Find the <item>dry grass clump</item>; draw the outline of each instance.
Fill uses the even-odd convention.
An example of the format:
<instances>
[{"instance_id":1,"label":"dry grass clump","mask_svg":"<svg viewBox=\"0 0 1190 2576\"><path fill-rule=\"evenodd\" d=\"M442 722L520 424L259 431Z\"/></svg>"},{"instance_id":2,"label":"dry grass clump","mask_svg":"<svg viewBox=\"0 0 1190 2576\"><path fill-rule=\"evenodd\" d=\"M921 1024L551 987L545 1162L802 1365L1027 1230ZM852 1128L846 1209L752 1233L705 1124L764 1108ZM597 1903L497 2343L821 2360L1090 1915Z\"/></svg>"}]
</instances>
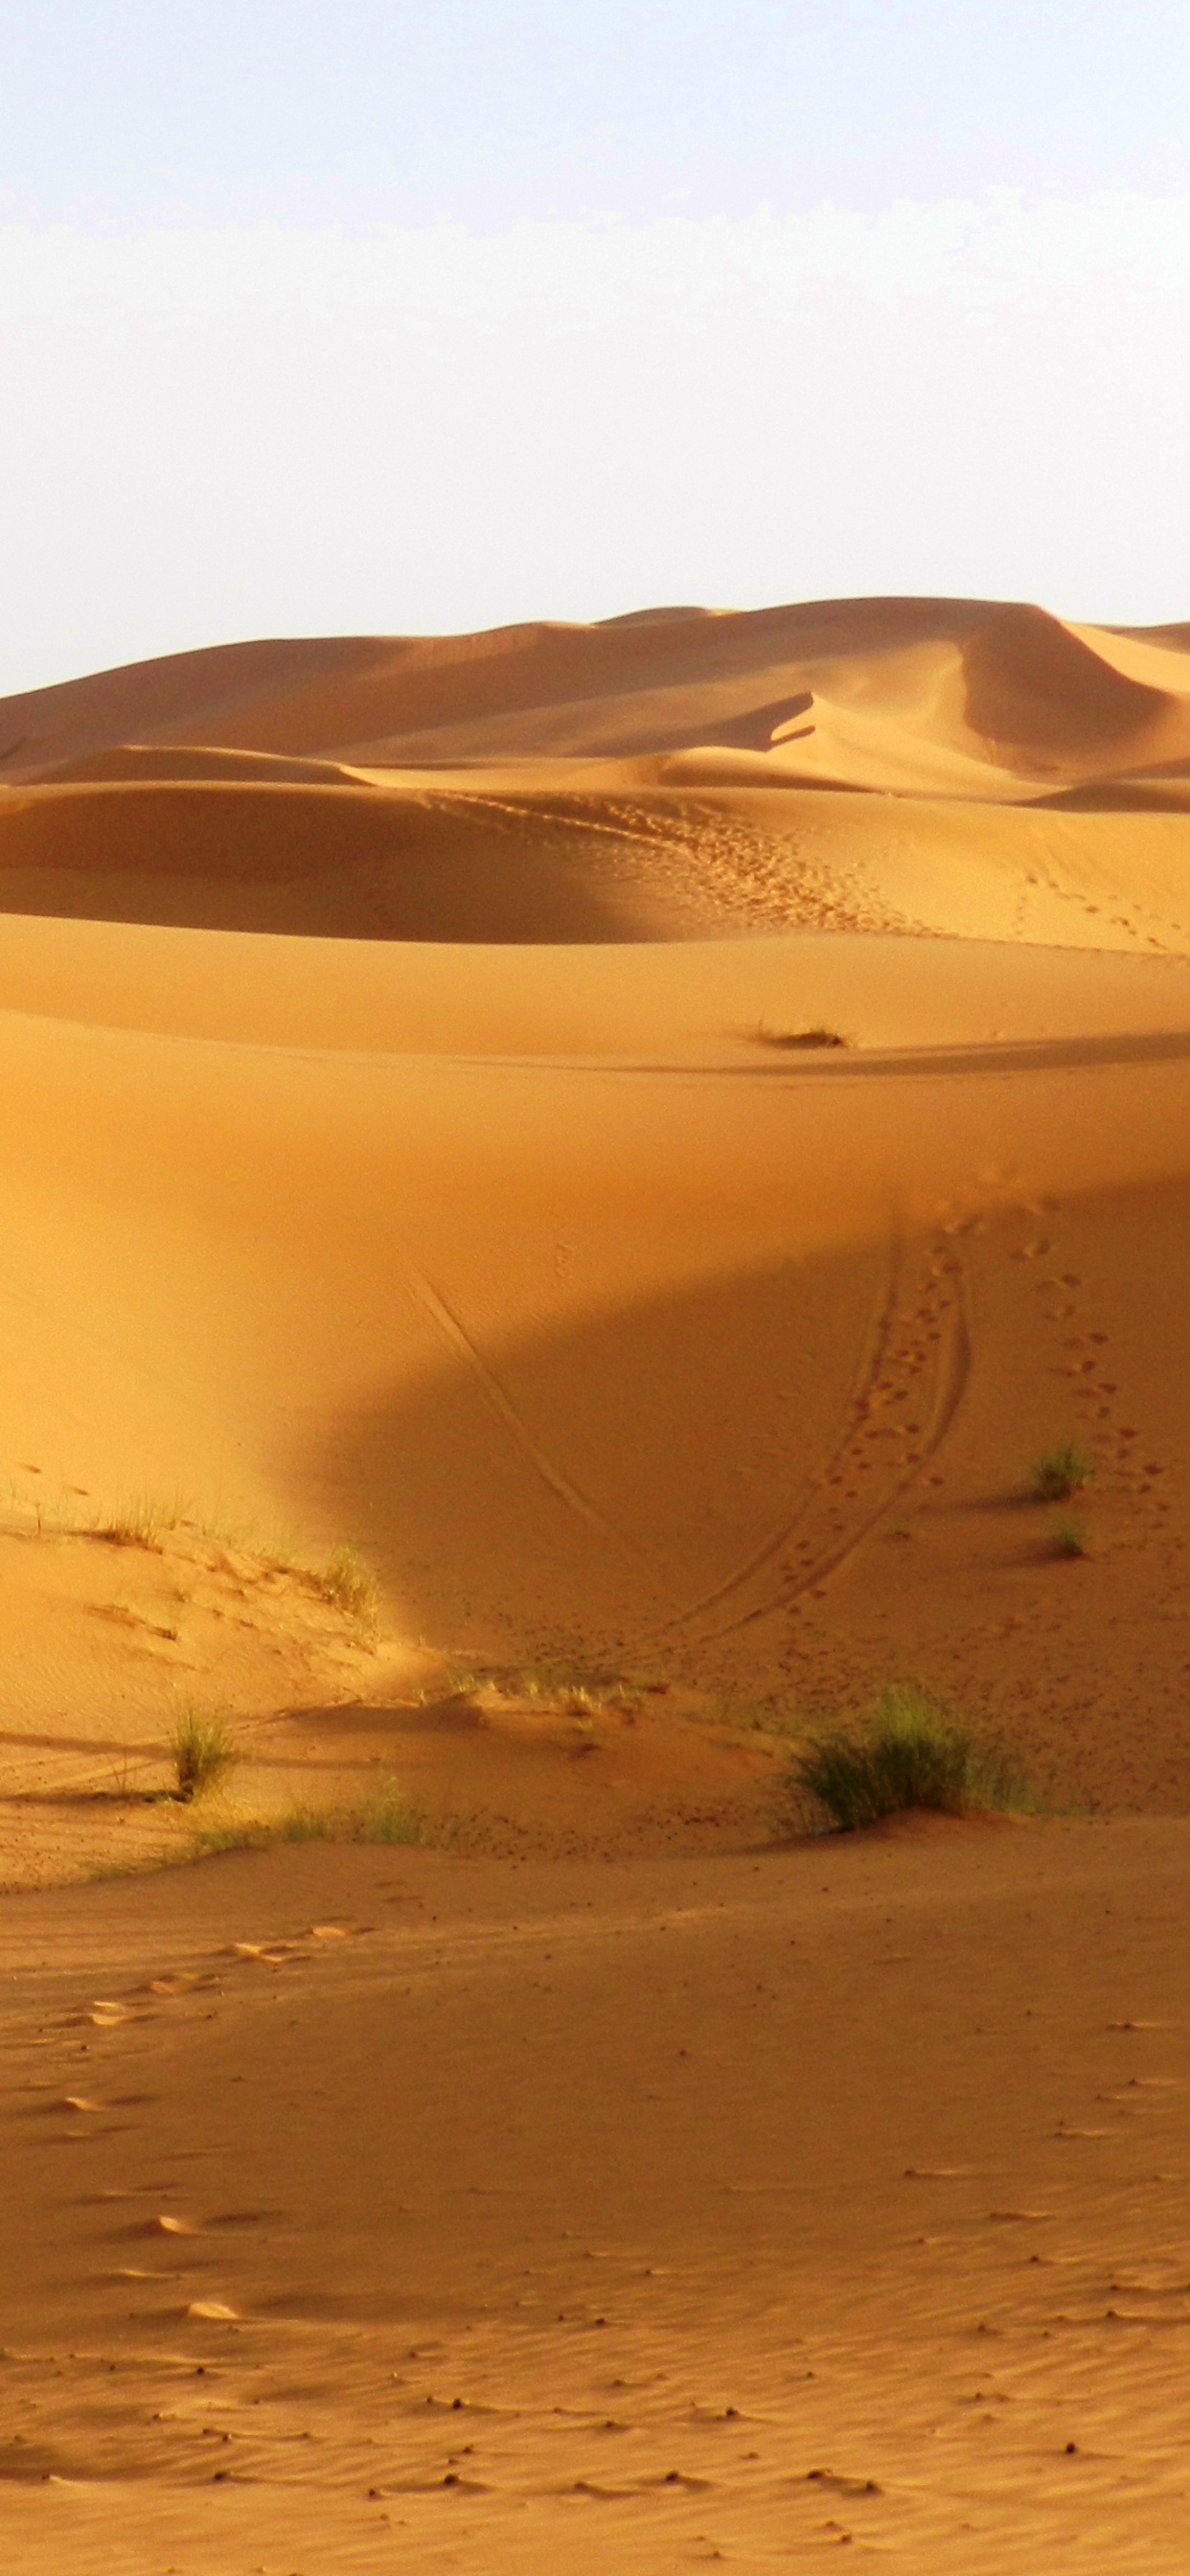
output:
<instances>
[{"instance_id":1,"label":"dry grass clump","mask_svg":"<svg viewBox=\"0 0 1190 2576\"><path fill-rule=\"evenodd\" d=\"M1076 1516L1062 1516L1052 1525L1051 1536L1054 1552L1059 1557L1065 1559L1080 1559L1087 1555L1089 1544L1089 1534L1086 1524Z\"/></svg>"},{"instance_id":2,"label":"dry grass clump","mask_svg":"<svg viewBox=\"0 0 1190 2576\"><path fill-rule=\"evenodd\" d=\"M173 1524L170 1513L146 1495L128 1498L110 1517L96 1522L91 1533L95 1538L117 1546L136 1546L149 1551L162 1552L165 1530Z\"/></svg>"},{"instance_id":3,"label":"dry grass clump","mask_svg":"<svg viewBox=\"0 0 1190 2576\"><path fill-rule=\"evenodd\" d=\"M758 1042L773 1048L792 1050L836 1049L847 1047L849 1042L845 1036L823 1024L816 1024L801 1030L784 1032L770 1029L761 1024L756 1033Z\"/></svg>"},{"instance_id":4,"label":"dry grass clump","mask_svg":"<svg viewBox=\"0 0 1190 2576\"><path fill-rule=\"evenodd\" d=\"M317 1588L325 1599L366 1627L374 1627L378 1611L378 1587L375 1577L354 1546L345 1542L334 1551L325 1570L316 1578Z\"/></svg>"},{"instance_id":5,"label":"dry grass clump","mask_svg":"<svg viewBox=\"0 0 1190 2576\"><path fill-rule=\"evenodd\" d=\"M979 1743L969 1728L940 1709L925 1693L913 1687L891 1686L881 1694L872 1718L858 1731L835 1726L814 1735L792 1764L788 1785L797 1812L828 1816L837 1830L848 1831L871 1825L894 1813L923 1809L955 1815L1000 1811L1028 1803L1022 1783L1003 1753Z\"/></svg>"},{"instance_id":6,"label":"dry grass clump","mask_svg":"<svg viewBox=\"0 0 1190 2576\"><path fill-rule=\"evenodd\" d=\"M171 1731L169 1742L176 1783L175 1795L180 1802L188 1804L220 1781L239 1758L236 1743L225 1719L218 1715L209 1715L187 1707L180 1712Z\"/></svg>"},{"instance_id":7,"label":"dry grass clump","mask_svg":"<svg viewBox=\"0 0 1190 2576\"><path fill-rule=\"evenodd\" d=\"M559 1702L560 1711L581 1721L590 1721L602 1708L604 1702L583 1685L576 1685L564 1690Z\"/></svg>"},{"instance_id":8,"label":"dry grass clump","mask_svg":"<svg viewBox=\"0 0 1190 2576\"><path fill-rule=\"evenodd\" d=\"M1039 1502L1064 1502L1084 1490L1095 1474L1093 1461L1072 1442L1065 1442L1042 1454L1035 1462L1030 1473L1028 1489L1031 1500Z\"/></svg>"},{"instance_id":9,"label":"dry grass clump","mask_svg":"<svg viewBox=\"0 0 1190 2576\"><path fill-rule=\"evenodd\" d=\"M605 1713L634 1718L643 1702L643 1686L613 1666L579 1663L563 1658L550 1658L512 1667L491 1667L484 1671L458 1675L453 1685L454 1694L461 1695L487 1688L504 1699L526 1700L586 1723Z\"/></svg>"}]
</instances>

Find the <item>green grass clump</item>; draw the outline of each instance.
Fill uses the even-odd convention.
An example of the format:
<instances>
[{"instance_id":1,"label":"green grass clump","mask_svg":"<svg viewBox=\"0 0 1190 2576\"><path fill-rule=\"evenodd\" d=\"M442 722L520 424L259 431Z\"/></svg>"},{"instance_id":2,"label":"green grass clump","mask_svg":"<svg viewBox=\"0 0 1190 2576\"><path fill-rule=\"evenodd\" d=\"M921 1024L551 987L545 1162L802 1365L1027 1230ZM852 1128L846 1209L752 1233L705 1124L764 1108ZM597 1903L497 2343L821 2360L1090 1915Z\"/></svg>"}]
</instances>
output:
<instances>
[{"instance_id":1,"label":"green grass clump","mask_svg":"<svg viewBox=\"0 0 1190 2576\"><path fill-rule=\"evenodd\" d=\"M366 1844L418 1846L435 1838L429 1821L421 1810L411 1805L393 1781L385 1782L372 1799L366 1801L350 1820L350 1839Z\"/></svg>"},{"instance_id":2,"label":"green grass clump","mask_svg":"<svg viewBox=\"0 0 1190 2576\"><path fill-rule=\"evenodd\" d=\"M1077 1559L1085 1557L1088 1551L1089 1535L1086 1524L1075 1516L1062 1516L1053 1524L1051 1535L1055 1555L1065 1559Z\"/></svg>"},{"instance_id":3,"label":"green grass clump","mask_svg":"<svg viewBox=\"0 0 1190 2576\"><path fill-rule=\"evenodd\" d=\"M224 1718L187 1708L181 1711L171 1731L169 1745L175 1773L177 1800L187 1804L219 1782L238 1759L238 1748Z\"/></svg>"},{"instance_id":4,"label":"green grass clump","mask_svg":"<svg viewBox=\"0 0 1190 2576\"><path fill-rule=\"evenodd\" d=\"M793 1801L800 1812L826 1813L838 1830L853 1831L899 1812L922 1808L955 1815L999 1810L1023 1804L1022 1786L1002 1753L978 1743L972 1732L913 1687L891 1686L882 1693L873 1716L863 1729L829 1728L816 1735L794 1761L789 1780Z\"/></svg>"},{"instance_id":5,"label":"green grass clump","mask_svg":"<svg viewBox=\"0 0 1190 2576\"><path fill-rule=\"evenodd\" d=\"M406 1799L395 1782L386 1780L372 1797L353 1807L318 1807L300 1800L275 1816L226 1822L200 1829L196 1838L198 1850L208 1853L267 1848L277 1844L332 1843L415 1847L428 1844L453 1847L456 1837L447 1823L436 1824Z\"/></svg>"},{"instance_id":6,"label":"green grass clump","mask_svg":"<svg viewBox=\"0 0 1190 2576\"><path fill-rule=\"evenodd\" d=\"M1028 1490L1031 1498L1038 1502L1064 1502L1086 1488L1094 1473L1093 1461L1073 1443L1068 1442L1054 1447L1036 1460L1030 1474Z\"/></svg>"},{"instance_id":7,"label":"green grass clump","mask_svg":"<svg viewBox=\"0 0 1190 2576\"><path fill-rule=\"evenodd\" d=\"M214 1856L254 1847L257 1838L253 1828L248 1825L204 1826L195 1835L195 1851Z\"/></svg>"},{"instance_id":8,"label":"green grass clump","mask_svg":"<svg viewBox=\"0 0 1190 2576\"><path fill-rule=\"evenodd\" d=\"M340 1821L332 1811L315 1808L303 1802L296 1802L271 1825L260 1826L256 1829L257 1839L296 1843L336 1840Z\"/></svg>"}]
</instances>

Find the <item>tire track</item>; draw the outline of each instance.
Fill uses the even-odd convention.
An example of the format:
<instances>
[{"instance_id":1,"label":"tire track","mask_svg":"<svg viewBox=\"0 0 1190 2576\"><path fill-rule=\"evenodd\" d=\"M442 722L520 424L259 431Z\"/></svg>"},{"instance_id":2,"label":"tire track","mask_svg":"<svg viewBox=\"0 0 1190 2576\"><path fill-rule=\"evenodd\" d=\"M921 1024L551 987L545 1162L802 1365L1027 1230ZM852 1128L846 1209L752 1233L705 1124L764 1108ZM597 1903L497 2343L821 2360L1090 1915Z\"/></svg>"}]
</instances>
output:
<instances>
[{"instance_id":1,"label":"tire track","mask_svg":"<svg viewBox=\"0 0 1190 2576\"><path fill-rule=\"evenodd\" d=\"M554 1462L535 1437L501 1383L457 1317L425 1276L406 1260L406 1274L413 1295L453 1353L464 1361L488 1406L551 1492L598 1537L625 1552L652 1575L655 1569L631 1539L608 1522Z\"/></svg>"},{"instance_id":2,"label":"tire track","mask_svg":"<svg viewBox=\"0 0 1190 2576\"><path fill-rule=\"evenodd\" d=\"M921 1294L928 1298L928 1281L949 1284L948 1300L918 1305L918 1320L932 1312L950 1319L944 1329L941 1325L929 1417L923 1429L903 1427L918 1442L899 1473L879 1481L879 1494L862 1513L828 1536L798 1565L787 1566L782 1587L724 1624L704 1632L701 1642L711 1644L779 1611L794 1609L844 1565L894 1506L912 1491L949 1432L963 1401L971 1372L972 1350L967 1282L961 1259L946 1238L934 1238ZM878 1368L870 1368L859 1399L851 1404L852 1421L847 1423L819 1480L817 1492L788 1534L812 1518L813 1503L849 1470L858 1476L864 1472L860 1444L880 1436L881 1427L870 1422L873 1410L888 1410L911 1392L912 1379L881 1381ZM781 1541L698 1609L709 1607L746 1581L759 1563L772 1562L787 1542ZM894 1327L901 1318L894 1308L890 1321ZM858 1499L858 1488L846 1500Z\"/></svg>"},{"instance_id":3,"label":"tire track","mask_svg":"<svg viewBox=\"0 0 1190 2576\"><path fill-rule=\"evenodd\" d=\"M739 1589L790 1544L815 1507L825 1477L842 1462L853 1433L851 1421L858 1416L884 1362L896 1310L902 1254L900 1238L893 1243L890 1272L883 1298L869 1321L866 1348L843 1413L843 1423L823 1471L791 1514L787 1515L746 1560L709 1591L651 1632L645 1643L668 1636L713 1608Z\"/></svg>"}]
</instances>

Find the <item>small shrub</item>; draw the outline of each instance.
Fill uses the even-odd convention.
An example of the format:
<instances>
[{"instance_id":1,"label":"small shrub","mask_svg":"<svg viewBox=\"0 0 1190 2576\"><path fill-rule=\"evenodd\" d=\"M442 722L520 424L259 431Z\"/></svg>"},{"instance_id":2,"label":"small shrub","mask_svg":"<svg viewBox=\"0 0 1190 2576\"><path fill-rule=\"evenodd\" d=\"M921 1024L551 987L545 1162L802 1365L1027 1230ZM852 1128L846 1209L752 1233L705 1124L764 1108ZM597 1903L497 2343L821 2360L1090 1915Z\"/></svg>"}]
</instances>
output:
<instances>
[{"instance_id":1,"label":"small shrub","mask_svg":"<svg viewBox=\"0 0 1190 2576\"><path fill-rule=\"evenodd\" d=\"M377 1618L378 1589L375 1577L351 1544L345 1542L334 1551L324 1572L318 1579L318 1587L324 1598L365 1626L372 1626Z\"/></svg>"},{"instance_id":2,"label":"small shrub","mask_svg":"<svg viewBox=\"0 0 1190 2576\"><path fill-rule=\"evenodd\" d=\"M980 1746L968 1728L939 1709L924 1693L912 1688L890 1687L882 1693L873 1717L862 1731L831 1727L814 1737L793 1763L789 1784L795 1804L828 1813L838 1829L848 1831L873 1824L889 1814L923 1808L957 1815L1021 1804L1021 1786L1005 1758L993 1749Z\"/></svg>"},{"instance_id":3,"label":"small shrub","mask_svg":"<svg viewBox=\"0 0 1190 2576\"><path fill-rule=\"evenodd\" d=\"M206 1715L189 1708L180 1713L170 1734L169 1742L175 1773L177 1799L188 1804L219 1781L238 1759L238 1749L223 1717Z\"/></svg>"},{"instance_id":4,"label":"small shrub","mask_svg":"<svg viewBox=\"0 0 1190 2576\"><path fill-rule=\"evenodd\" d=\"M1093 1462L1074 1444L1069 1442L1057 1446L1037 1459L1031 1471L1028 1490L1032 1499L1039 1502L1060 1502L1069 1500L1087 1486L1094 1474Z\"/></svg>"},{"instance_id":5,"label":"small shrub","mask_svg":"<svg viewBox=\"0 0 1190 2576\"><path fill-rule=\"evenodd\" d=\"M1089 1542L1087 1526L1075 1516L1063 1516L1054 1523L1051 1534L1055 1555L1065 1559L1078 1559L1086 1556Z\"/></svg>"}]
</instances>

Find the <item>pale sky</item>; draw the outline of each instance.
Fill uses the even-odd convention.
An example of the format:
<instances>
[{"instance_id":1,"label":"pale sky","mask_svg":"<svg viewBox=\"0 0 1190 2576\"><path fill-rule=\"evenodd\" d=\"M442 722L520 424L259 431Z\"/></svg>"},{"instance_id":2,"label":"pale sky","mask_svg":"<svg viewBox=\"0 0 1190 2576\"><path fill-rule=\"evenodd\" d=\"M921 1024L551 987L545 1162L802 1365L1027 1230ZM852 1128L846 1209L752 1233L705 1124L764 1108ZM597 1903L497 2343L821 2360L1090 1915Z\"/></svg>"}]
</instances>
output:
<instances>
[{"instance_id":1,"label":"pale sky","mask_svg":"<svg viewBox=\"0 0 1190 2576\"><path fill-rule=\"evenodd\" d=\"M923 0L433 0L37 0L0 0L0 465L6 502L0 692L184 646L263 634L442 631L538 616L593 617L670 600L747 605L891 590L1034 597L1064 614L1138 623L1190 617L1185 488L1190 410L1190 11L1183 0Z\"/></svg>"}]
</instances>

